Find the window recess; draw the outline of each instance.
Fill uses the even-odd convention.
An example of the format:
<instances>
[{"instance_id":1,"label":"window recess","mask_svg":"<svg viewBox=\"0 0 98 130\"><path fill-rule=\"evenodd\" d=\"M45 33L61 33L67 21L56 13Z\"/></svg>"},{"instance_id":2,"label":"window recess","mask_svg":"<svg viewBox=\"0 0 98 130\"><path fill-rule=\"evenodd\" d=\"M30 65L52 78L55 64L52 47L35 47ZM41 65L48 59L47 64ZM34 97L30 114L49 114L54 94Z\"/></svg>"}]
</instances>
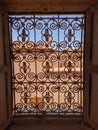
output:
<instances>
[{"instance_id":1,"label":"window recess","mask_svg":"<svg viewBox=\"0 0 98 130\"><path fill-rule=\"evenodd\" d=\"M35 15L9 15L9 22L10 42L11 62L12 78L13 112L13 116L28 115L43 115L44 112L47 116L56 115L63 116L70 115L82 115L83 109L83 88L84 84L83 77L84 69L83 65L84 59L84 31L85 25L84 18L84 14L37 14Z\"/></svg>"}]
</instances>

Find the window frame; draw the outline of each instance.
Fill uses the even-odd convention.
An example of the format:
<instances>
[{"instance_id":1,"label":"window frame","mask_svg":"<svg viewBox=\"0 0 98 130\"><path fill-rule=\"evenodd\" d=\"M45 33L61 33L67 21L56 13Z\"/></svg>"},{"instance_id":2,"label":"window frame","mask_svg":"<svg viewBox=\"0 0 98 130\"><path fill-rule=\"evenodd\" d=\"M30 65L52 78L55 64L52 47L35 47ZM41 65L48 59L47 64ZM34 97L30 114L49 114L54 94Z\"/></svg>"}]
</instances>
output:
<instances>
[{"instance_id":1,"label":"window frame","mask_svg":"<svg viewBox=\"0 0 98 130\"><path fill-rule=\"evenodd\" d=\"M71 115L73 116L66 116L63 118L53 117L49 118L51 117L46 118L45 116L41 117L34 117L34 119L32 115L31 118L29 115L28 117L26 116L14 117L12 113L13 113L12 106L12 101L11 103L12 97L12 91L10 85L11 87L11 67L10 67L11 65L10 58L9 45L7 45L6 44L8 44L9 40L9 28L8 30L9 25L8 21L8 17L10 14L13 15L18 13L21 14L25 14L23 15L27 14L29 15L32 13L30 12L31 13L25 12L26 13L20 12L11 12L7 13L3 20L4 22L4 29L7 35L5 35L5 40L6 38L5 43L5 55L8 57L5 59L7 66L8 64L8 72L6 78L7 76L7 82L6 80L7 88L7 94L8 92L7 97L8 97L7 99L8 105L7 103L8 109L8 117L10 117L13 122L16 123L24 123L24 121L29 122L33 123L32 122L32 121L36 123L40 120L43 122L41 123L48 123L50 120L51 124L53 121L55 124L55 120L61 123L66 122L78 122L83 120L84 119L88 119L89 117L89 99L88 97L89 93L88 89L89 91L89 75L87 73L88 70L86 69L89 67L87 67L89 60L89 55L88 51L89 51L88 41L88 37L91 37L87 33L83 33L85 34L84 49L85 47L84 52L84 87L85 85L83 92L83 115L81 116ZM72 12L73 15L74 14L84 14L85 18L85 32L91 33L87 31L87 28L89 28L90 24L87 24L88 20L87 22L87 16L86 12ZM56 13L55 14L61 13L62 14L67 14L65 13L71 14L72 13L67 12L57 12L59 11L54 12L50 12L46 11L48 12L40 12L40 14L47 14L54 13L52 14ZM38 13L39 15L39 12L33 12L36 14Z\"/></svg>"}]
</instances>

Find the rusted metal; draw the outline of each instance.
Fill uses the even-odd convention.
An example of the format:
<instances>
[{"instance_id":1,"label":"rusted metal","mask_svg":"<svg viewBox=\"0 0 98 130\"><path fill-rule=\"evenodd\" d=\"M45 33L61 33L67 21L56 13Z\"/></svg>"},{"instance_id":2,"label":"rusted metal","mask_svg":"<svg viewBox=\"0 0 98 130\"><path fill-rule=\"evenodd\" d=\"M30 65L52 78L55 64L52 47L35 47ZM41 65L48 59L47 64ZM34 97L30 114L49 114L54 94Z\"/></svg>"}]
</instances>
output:
<instances>
[{"instance_id":1,"label":"rusted metal","mask_svg":"<svg viewBox=\"0 0 98 130\"><path fill-rule=\"evenodd\" d=\"M78 114L82 114L83 110L83 75L84 71L83 67L84 47L84 26L85 28L84 19L84 15L74 15L54 14L40 15L27 15L23 16L21 15L13 16L9 16L10 43L12 71L13 105L13 115L43 115L44 111L48 115L52 115L54 114L59 115Z\"/></svg>"}]
</instances>

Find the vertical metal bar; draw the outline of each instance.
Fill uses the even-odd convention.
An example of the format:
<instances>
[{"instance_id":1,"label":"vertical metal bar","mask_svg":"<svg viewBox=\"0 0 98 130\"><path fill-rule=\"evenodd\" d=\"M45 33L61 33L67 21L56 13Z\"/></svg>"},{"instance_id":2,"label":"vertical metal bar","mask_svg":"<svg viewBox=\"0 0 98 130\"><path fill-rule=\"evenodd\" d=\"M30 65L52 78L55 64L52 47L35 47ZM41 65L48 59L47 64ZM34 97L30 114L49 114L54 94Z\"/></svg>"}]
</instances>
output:
<instances>
[{"instance_id":1,"label":"vertical metal bar","mask_svg":"<svg viewBox=\"0 0 98 130\"><path fill-rule=\"evenodd\" d=\"M57 103L59 107L58 108L58 115L60 115L60 93L59 86L60 88L59 84L60 85L59 81L59 77L58 79L58 103ZM59 43L58 50L58 56L59 58L60 45L60 40L59 35L60 37L60 31L59 33L60 29L59 26L61 25L58 25L58 45ZM60 78L60 59L58 59L58 73L57 76L58 74L57 78L59 75ZM58 24L60 24L59 21L59 13L58 16Z\"/></svg>"},{"instance_id":2,"label":"vertical metal bar","mask_svg":"<svg viewBox=\"0 0 98 130\"><path fill-rule=\"evenodd\" d=\"M37 56L37 52L38 54L36 46L38 45L36 45L35 45L35 71L36 76L38 76L37 73L38 73L37 70L37 58L36 60ZM37 91L39 90L36 90L36 115L38 115L38 106L37 95ZM34 40L35 44L36 44L36 30L34 26ZM34 16L34 22L35 24L36 17L35 13L33 16ZM36 77L36 88L38 84L38 83L37 79L38 80Z\"/></svg>"}]
</instances>

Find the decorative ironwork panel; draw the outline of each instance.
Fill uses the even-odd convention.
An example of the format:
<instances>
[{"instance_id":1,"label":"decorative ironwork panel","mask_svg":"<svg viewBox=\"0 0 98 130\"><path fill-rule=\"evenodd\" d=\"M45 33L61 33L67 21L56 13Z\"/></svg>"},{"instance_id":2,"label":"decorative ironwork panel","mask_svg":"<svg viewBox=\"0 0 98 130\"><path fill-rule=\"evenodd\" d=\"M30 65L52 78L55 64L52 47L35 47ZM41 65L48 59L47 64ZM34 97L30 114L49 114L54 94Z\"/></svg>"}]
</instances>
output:
<instances>
[{"instance_id":1,"label":"decorative ironwork panel","mask_svg":"<svg viewBox=\"0 0 98 130\"><path fill-rule=\"evenodd\" d=\"M47 115L78 115L82 114L83 110L83 72L84 74L83 68L84 46L84 15L75 15L57 14L51 15L42 14L40 15L10 15L9 18L10 43L11 58L12 80L13 107L13 115L43 115L44 112Z\"/></svg>"}]
</instances>

